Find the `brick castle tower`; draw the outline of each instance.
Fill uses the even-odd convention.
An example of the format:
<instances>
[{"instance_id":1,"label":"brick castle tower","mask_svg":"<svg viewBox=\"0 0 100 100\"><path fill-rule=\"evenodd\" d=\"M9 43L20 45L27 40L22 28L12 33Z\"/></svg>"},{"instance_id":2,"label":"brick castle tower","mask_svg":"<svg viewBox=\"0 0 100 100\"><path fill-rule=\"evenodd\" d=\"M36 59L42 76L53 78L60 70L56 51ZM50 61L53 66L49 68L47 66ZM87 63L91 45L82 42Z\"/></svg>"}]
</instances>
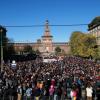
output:
<instances>
[{"instance_id":1,"label":"brick castle tower","mask_svg":"<svg viewBox=\"0 0 100 100\"><path fill-rule=\"evenodd\" d=\"M53 48L52 39L53 37L50 33L49 27L49 23L47 19L46 21L45 26L45 31L43 37L42 35L42 40L43 50L42 48L44 54L45 53L49 53L49 54L53 52Z\"/></svg>"}]
</instances>

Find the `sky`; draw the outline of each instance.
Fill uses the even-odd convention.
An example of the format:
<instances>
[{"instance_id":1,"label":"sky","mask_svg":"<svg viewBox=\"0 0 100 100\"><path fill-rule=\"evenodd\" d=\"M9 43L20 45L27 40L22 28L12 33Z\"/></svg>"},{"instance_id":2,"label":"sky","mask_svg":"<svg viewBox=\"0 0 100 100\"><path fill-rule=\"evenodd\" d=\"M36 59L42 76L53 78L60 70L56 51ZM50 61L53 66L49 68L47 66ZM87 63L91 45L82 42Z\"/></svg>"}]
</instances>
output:
<instances>
[{"instance_id":1,"label":"sky","mask_svg":"<svg viewBox=\"0 0 100 100\"><path fill-rule=\"evenodd\" d=\"M89 24L96 16L100 16L100 0L0 0L0 25L5 26L11 26L36 25L44 25L46 20L49 20L49 24L52 25L57 24L61 25L80 24ZM16 42L36 42L37 40L38 38L39 40L44 33L44 27L6 27L7 31L7 37ZM51 34L53 37L53 41L56 42L68 42L73 31L81 31L85 33L89 32L87 31L88 27L87 25L85 26L67 26L61 27L63 26L56 27L58 26L52 27L50 25L50 30Z\"/></svg>"}]
</instances>

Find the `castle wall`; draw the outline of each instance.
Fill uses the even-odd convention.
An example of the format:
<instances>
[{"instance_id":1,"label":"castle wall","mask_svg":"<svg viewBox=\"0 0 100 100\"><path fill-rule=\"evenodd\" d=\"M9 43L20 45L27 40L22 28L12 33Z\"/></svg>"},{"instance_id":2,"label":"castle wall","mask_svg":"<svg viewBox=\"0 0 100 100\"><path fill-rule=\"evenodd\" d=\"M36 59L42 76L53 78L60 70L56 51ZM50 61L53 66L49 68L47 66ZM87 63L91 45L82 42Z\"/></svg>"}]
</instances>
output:
<instances>
[{"instance_id":1,"label":"castle wall","mask_svg":"<svg viewBox=\"0 0 100 100\"><path fill-rule=\"evenodd\" d=\"M63 53L64 50L65 54L69 54L70 52L70 46L67 42L63 43L63 42L58 43L60 42L56 43L53 43L53 50L54 52L56 47L60 47Z\"/></svg>"}]
</instances>

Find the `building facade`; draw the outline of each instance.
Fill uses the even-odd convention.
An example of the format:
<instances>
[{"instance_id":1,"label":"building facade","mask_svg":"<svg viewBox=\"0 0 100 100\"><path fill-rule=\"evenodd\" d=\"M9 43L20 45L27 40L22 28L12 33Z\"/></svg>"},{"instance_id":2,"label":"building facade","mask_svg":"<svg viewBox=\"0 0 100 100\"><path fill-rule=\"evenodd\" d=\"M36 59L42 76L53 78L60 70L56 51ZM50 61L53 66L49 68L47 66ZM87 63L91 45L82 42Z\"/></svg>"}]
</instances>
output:
<instances>
[{"instance_id":1,"label":"building facade","mask_svg":"<svg viewBox=\"0 0 100 100\"><path fill-rule=\"evenodd\" d=\"M99 51L98 52L100 57L100 16L99 16L95 18L94 18L88 26L89 35L90 34L91 34L96 37L97 46Z\"/></svg>"},{"instance_id":2,"label":"building facade","mask_svg":"<svg viewBox=\"0 0 100 100\"><path fill-rule=\"evenodd\" d=\"M70 50L70 47L68 42L53 42L53 37L50 32L49 25L49 23L47 19L45 25L45 30L43 36L41 36L41 39L38 39L37 42L33 43L14 43L14 45L15 51L19 52L23 51L23 50L26 45L30 45L31 46L33 50L38 50L44 55L55 54L55 48L58 47L62 50L60 51L67 53L65 54L69 54Z\"/></svg>"},{"instance_id":3,"label":"building facade","mask_svg":"<svg viewBox=\"0 0 100 100\"><path fill-rule=\"evenodd\" d=\"M100 46L100 17L97 17L94 19L93 20L88 26L88 29L90 34L94 34L92 35L96 37L97 45Z\"/></svg>"}]
</instances>

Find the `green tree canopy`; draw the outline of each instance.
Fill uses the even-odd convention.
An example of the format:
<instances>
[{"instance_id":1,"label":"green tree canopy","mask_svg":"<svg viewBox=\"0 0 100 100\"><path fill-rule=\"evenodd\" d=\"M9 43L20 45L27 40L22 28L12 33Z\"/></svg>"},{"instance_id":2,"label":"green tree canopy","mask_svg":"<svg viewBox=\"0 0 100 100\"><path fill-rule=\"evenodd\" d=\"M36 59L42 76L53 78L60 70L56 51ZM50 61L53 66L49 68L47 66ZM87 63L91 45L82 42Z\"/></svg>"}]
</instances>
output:
<instances>
[{"instance_id":1,"label":"green tree canopy","mask_svg":"<svg viewBox=\"0 0 100 100\"><path fill-rule=\"evenodd\" d=\"M34 52L38 55L42 54L41 53L38 49Z\"/></svg>"},{"instance_id":2,"label":"green tree canopy","mask_svg":"<svg viewBox=\"0 0 100 100\"><path fill-rule=\"evenodd\" d=\"M31 46L30 45L26 45L25 47L24 45L24 50L23 51L27 53L32 53L33 51Z\"/></svg>"},{"instance_id":3,"label":"green tree canopy","mask_svg":"<svg viewBox=\"0 0 100 100\"><path fill-rule=\"evenodd\" d=\"M71 51L73 55L87 57L92 56L93 58L96 54L96 48L94 48L96 45L96 39L93 35L89 34L85 34L81 32L77 31L75 32L73 32L71 36L70 41Z\"/></svg>"},{"instance_id":4,"label":"green tree canopy","mask_svg":"<svg viewBox=\"0 0 100 100\"><path fill-rule=\"evenodd\" d=\"M84 34L82 32L76 31L72 33L70 40L71 51L73 55L80 55L80 52L82 54L83 50L82 52L82 47L83 43L82 45L82 39L84 36Z\"/></svg>"},{"instance_id":5,"label":"green tree canopy","mask_svg":"<svg viewBox=\"0 0 100 100\"><path fill-rule=\"evenodd\" d=\"M61 52L61 48L60 47L56 47L55 50L56 55L57 54Z\"/></svg>"}]
</instances>

